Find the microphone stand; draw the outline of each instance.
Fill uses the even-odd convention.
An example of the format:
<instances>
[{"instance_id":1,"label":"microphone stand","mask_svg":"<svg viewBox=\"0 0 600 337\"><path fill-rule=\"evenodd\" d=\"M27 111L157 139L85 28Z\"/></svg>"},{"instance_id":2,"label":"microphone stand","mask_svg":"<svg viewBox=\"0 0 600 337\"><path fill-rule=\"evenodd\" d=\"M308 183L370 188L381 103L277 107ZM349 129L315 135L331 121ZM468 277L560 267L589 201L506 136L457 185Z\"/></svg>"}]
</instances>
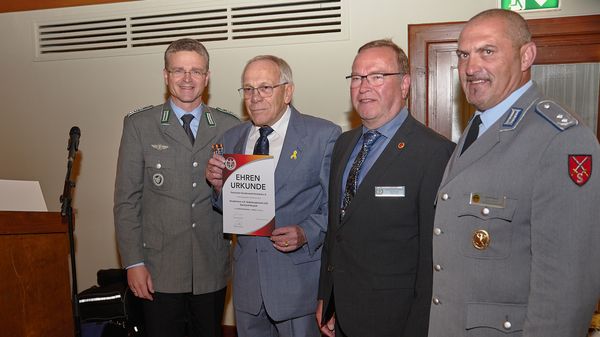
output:
<instances>
[{"instance_id":1,"label":"microphone stand","mask_svg":"<svg viewBox=\"0 0 600 337\"><path fill-rule=\"evenodd\" d=\"M81 337L81 326L78 302L78 291L76 269L74 233L74 219L73 210L71 205L72 199L72 190L75 186L75 182L71 180L71 171L73 162L75 158L68 158L66 176L64 186L63 193L60 197L60 202L62 203L61 212L62 217L67 220L69 241L72 285L72 293L71 295L75 337ZM73 144L70 140L68 147L69 153L74 146L75 155L77 151L77 144Z\"/></svg>"}]
</instances>

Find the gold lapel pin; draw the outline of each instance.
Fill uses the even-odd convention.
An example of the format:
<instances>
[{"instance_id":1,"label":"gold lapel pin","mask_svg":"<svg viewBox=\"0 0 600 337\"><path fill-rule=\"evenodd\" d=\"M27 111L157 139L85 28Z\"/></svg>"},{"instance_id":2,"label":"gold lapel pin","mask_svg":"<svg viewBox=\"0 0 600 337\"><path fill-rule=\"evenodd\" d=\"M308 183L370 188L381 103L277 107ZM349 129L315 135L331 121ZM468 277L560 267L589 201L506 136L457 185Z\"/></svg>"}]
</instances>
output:
<instances>
[{"instance_id":1,"label":"gold lapel pin","mask_svg":"<svg viewBox=\"0 0 600 337\"><path fill-rule=\"evenodd\" d=\"M297 158L297 150L294 150L291 156L290 155L290 159L296 160Z\"/></svg>"}]
</instances>

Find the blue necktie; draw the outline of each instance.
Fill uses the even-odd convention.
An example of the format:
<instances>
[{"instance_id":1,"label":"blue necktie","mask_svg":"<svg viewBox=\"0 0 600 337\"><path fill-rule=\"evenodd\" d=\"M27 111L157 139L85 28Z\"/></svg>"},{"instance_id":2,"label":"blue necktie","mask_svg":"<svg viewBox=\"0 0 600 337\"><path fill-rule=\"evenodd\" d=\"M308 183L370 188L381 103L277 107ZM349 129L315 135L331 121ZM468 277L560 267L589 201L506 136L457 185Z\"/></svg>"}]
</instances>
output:
<instances>
[{"instance_id":1,"label":"blue necktie","mask_svg":"<svg viewBox=\"0 0 600 337\"><path fill-rule=\"evenodd\" d=\"M374 130L370 130L363 135L363 143L361 148L357 156L354 161L349 173L346 183L344 197L342 207L343 212L350 203L354 196L357 190L358 184L358 177L361 168L369 152L371 147L375 142L381 135L378 131Z\"/></svg>"},{"instance_id":2,"label":"blue necktie","mask_svg":"<svg viewBox=\"0 0 600 337\"><path fill-rule=\"evenodd\" d=\"M192 145L194 145L195 138L190 126L191 120L194 119L194 115L190 114L185 114L180 118L183 122L183 126L184 130L188 137Z\"/></svg>"},{"instance_id":3,"label":"blue necktie","mask_svg":"<svg viewBox=\"0 0 600 337\"><path fill-rule=\"evenodd\" d=\"M274 131L270 126L262 126L259 130L260 136L257 141L255 145L253 154L258 155L268 155L269 153L269 146L268 135Z\"/></svg>"}]
</instances>

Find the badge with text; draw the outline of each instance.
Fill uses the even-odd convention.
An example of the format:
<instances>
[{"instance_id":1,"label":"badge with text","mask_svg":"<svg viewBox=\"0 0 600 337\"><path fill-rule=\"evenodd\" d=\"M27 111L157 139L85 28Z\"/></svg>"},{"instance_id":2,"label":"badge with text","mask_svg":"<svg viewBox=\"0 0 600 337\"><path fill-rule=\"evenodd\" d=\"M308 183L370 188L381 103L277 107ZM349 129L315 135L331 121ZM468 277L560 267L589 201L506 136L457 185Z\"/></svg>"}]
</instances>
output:
<instances>
[{"instance_id":1,"label":"badge with text","mask_svg":"<svg viewBox=\"0 0 600 337\"><path fill-rule=\"evenodd\" d=\"M568 167L569 175L571 179L575 184L579 186L583 186L588 181L591 176L592 172L592 155L568 155Z\"/></svg>"},{"instance_id":2,"label":"badge with text","mask_svg":"<svg viewBox=\"0 0 600 337\"><path fill-rule=\"evenodd\" d=\"M275 226L275 207L274 196L275 192L274 177L275 164L272 156L260 155L224 154L225 160L225 168L223 172L223 186L222 190L223 208L223 232L227 233L260 236L270 236Z\"/></svg>"}]
</instances>

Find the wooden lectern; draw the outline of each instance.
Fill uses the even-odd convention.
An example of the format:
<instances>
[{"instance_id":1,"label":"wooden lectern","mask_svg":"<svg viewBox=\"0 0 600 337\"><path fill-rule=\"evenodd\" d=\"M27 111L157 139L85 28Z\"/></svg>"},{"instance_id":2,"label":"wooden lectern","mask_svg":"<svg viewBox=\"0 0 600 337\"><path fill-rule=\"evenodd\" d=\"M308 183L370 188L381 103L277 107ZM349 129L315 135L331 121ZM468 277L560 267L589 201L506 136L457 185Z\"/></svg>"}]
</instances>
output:
<instances>
[{"instance_id":1,"label":"wooden lectern","mask_svg":"<svg viewBox=\"0 0 600 337\"><path fill-rule=\"evenodd\" d=\"M65 220L63 224L60 212L32 212L0 211L0 328L2 336L21 337L44 337L48 336L73 337L74 331L70 284L68 226Z\"/></svg>"}]
</instances>

